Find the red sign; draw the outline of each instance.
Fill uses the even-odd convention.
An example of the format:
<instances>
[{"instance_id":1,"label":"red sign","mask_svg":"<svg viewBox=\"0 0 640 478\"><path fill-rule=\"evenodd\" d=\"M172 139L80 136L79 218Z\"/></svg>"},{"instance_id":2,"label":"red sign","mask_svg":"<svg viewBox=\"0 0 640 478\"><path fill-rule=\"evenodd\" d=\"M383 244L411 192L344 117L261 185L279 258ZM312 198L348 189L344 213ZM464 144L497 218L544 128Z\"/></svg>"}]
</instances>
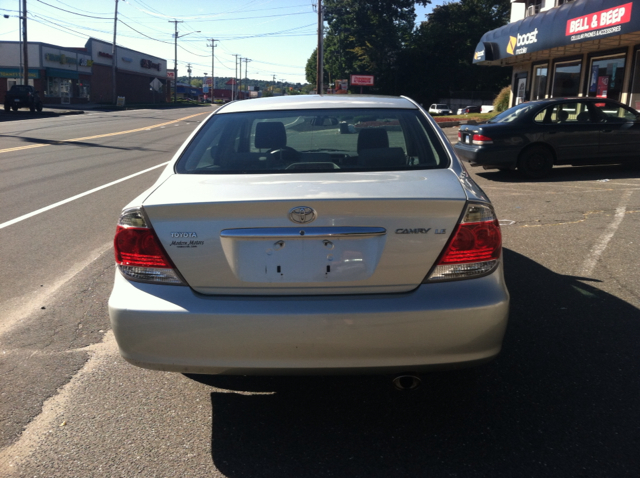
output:
<instances>
[{"instance_id":1,"label":"red sign","mask_svg":"<svg viewBox=\"0 0 640 478\"><path fill-rule=\"evenodd\" d=\"M609 76L600 76L598 77L597 86L597 97L601 97L605 98L607 97L609 81Z\"/></svg>"},{"instance_id":2,"label":"red sign","mask_svg":"<svg viewBox=\"0 0 640 478\"><path fill-rule=\"evenodd\" d=\"M354 86L374 86L374 76L372 75L351 75L350 83Z\"/></svg>"},{"instance_id":3,"label":"red sign","mask_svg":"<svg viewBox=\"0 0 640 478\"><path fill-rule=\"evenodd\" d=\"M612 26L628 23L631 19L632 3L628 3L616 7L568 20L566 26L566 36L590 31Z\"/></svg>"},{"instance_id":4,"label":"red sign","mask_svg":"<svg viewBox=\"0 0 640 478\"><path fill-rule=\"evenodd\" d=\"M172 70L168 70L166 74L167 74L167 77L173 79L174 77L174 71Z\"/></svg>"}]
</instances>

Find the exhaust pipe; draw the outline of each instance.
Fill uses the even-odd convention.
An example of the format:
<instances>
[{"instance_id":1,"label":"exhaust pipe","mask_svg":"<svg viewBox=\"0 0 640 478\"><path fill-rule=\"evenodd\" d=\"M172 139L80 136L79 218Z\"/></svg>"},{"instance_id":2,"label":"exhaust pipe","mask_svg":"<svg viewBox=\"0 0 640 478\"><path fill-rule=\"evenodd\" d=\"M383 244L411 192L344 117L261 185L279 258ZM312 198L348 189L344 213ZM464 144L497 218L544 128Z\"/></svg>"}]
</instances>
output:
<instances>
[{"instance_id":1,"label":"exhaust pipe","mask_svg":"<svg viewBox=\"0 0 640 478\"><path fill-rule=\"evenodd\" d=\"M394 378L392 382L396 389L402 391L414 390L420 387L422 382L420 378L414 375L401 375Z\"/></svg>"}]
</instances>

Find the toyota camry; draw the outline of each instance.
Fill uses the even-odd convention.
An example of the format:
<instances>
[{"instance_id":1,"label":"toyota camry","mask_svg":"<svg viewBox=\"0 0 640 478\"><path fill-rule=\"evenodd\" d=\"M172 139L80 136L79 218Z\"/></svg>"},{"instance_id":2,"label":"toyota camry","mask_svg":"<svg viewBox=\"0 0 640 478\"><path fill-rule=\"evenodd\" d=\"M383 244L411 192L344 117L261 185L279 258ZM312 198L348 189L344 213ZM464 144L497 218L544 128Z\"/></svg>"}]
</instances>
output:
<instances>
[{"instance_id":1,"label":"toyota camry","mask_svg":"<svg viewBox=\"0 0 640 478\"><path fill-rule=\"evenodd\" d=\"M501 232L493 206L456 157L444 134L424 109L407 97L346 96L295 96L234 102L217 109L184 143L153 186L125 207L117 223L114 244L117 271L108 309L122 357L133 364L150 369L205 374L289 374L423 371L431 368L468 366L489 361L500 352L508 317L509 297L503 276Z\"/></svg>"}]
</instances>

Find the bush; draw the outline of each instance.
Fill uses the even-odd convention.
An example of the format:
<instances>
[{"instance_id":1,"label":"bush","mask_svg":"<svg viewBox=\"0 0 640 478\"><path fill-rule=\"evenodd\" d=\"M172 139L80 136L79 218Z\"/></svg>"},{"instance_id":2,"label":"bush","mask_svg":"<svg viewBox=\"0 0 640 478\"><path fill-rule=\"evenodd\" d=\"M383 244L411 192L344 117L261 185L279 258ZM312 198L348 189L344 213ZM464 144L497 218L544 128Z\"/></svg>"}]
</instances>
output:
<instances>
[{"instance_id":1,"label":"bush","mask_svg":"<svg viewBox=\"0 0 640 478\"><path fill-rule=\"evenodd\" d=\"M511 90L510 85L502 89L498 94L494 100L493 105L494 107L494 111L498 113L506 110L509 106L509 102Z\"/></svg>"}]
</instances>

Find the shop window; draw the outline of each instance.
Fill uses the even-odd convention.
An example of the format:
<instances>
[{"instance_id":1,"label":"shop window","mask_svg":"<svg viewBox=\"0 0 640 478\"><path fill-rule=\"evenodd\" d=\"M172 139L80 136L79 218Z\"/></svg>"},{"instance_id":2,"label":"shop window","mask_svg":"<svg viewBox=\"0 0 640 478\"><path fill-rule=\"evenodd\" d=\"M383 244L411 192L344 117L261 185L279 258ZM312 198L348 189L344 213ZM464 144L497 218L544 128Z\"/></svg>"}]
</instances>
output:
<instances>
[{"instance_id":1,"label":"shop window","mask_svg":"<svg viewBox=\"0 0 640 478\"><path fill-rule=\"evenodd\" d=\"M53 77L47 77L47 87L45 92L45 96L50 97L71 97L71 83L72 83L70 79L57 78Z\"/></svg>"},{"instance_id":2,"label":"shop window","mask_svg":"<svg viewBox=\"0 0 640 478\"><path fill-rule=\"evenodd\" d=\"M78 80L77 85L77 90L78 94L76 95L80 98L83 98L89 100L90 98L90 82L87 80Z\"/></svg>"},{"instance_id":3,"label":"shop window","mask_svg":"<svg viewBox=\"0 0 640 478\"><path fill-rule=\"evenodd\" d=\"M567 3L570 3L576 0L556 0L556 6L560 6Z\"/></svg>"},{"instance_id":4,"label":"shop window","mask_svg":"<svg viewBox=\"0 0 640 478\"><path fill-rule=\"evenodd\" d=\"M544 65L540 65L534 66L533 84L532 86L530 98L532 100L537 100L546 98L546 93L548 73L548 65L546 64Z\"/></svg>"},{"instance_id":5,"label":"shop window","mask_svg":"<svg viewBox=\"0 0 640 478\"><path fill-rule=\"evenodd\" d=\"M552 97L573 97L578 95L580 87L579 86L580 81L581 65L580 60L575 62L557 63L555 66L553 80Z\"/></svg>"},{"instance_id":6,"label":"shop window","mask_svg":"<svg viewBox=\"0 0 640 478\"><path fill-rule=\"evenodd\" d=\"M634 68L632 85L631 89L629 105L637 110L640 109L640 50L635 52L635 64Z\"/></svg>"},{"instance_id":7,"label":"shop window","mask_svg":"<svg viewBox=\"0 0 640 478\"><path fill-rule=\"evenodd\" d=\"M591 62L588 92L587 93L589 97L599 97L612 99L620 101L622 92L622 85L625 74L625 59L623 55L618 57L598 58L593 58Z\"/></svg>"},{"instance_id":8,"label":"shop window","mask_svg":"<svg viewBox=\"0 0 640 478\"><path fill-rule=\"evenodd\" d=\"M20 85L24 84L24 83L23 79L19 78L7 78L7 90L9 90L12 86L16 85ZM34 80L32 79L28 79L28 85L33 86L34 86Z\"/></svg>"}]
</instances>

